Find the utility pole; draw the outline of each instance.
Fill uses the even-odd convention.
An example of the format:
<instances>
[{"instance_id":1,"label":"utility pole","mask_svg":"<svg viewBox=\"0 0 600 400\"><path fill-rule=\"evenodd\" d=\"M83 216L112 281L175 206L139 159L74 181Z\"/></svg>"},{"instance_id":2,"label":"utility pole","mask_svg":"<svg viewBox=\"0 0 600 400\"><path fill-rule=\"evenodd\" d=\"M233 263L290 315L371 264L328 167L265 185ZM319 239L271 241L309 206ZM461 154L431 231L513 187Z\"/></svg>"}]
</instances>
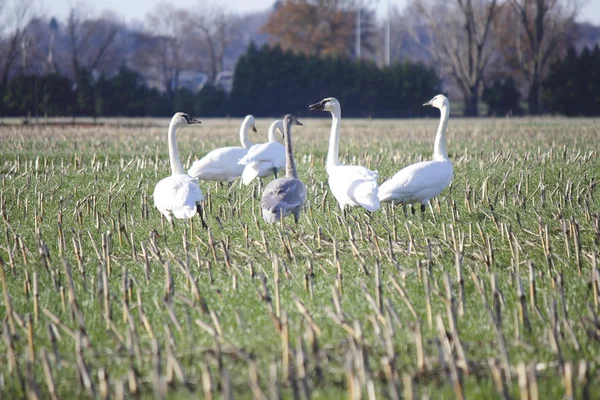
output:
<instances>
[{"instance_id":1,"label":"utility pole","mask_svg":"<svg viewBox=\"0 0 600 400\"><path fill-rule=\"evenodd\" d=\"M28 38L24 35L21 41L21 48L22 64L22 68L24 71L27 65L27 49L29 46L27 39Z\"/></svg>"},{"instance_id":2,"label":"utility pole","mask_svg":"<svg viewBox=\"0 0 600 400\"><path fill-rule=\"evenodd\" d=\"M361 58L361 2L359 2L356 14L356 28L355 49L355 54L357 59L360 60Z\"/></svg>"},{"instance_id":3,"label":"utility pole","mask_svg":"<svg viewBox=\"0 0 600 400\"><path fill-rule=\"evenodd\" d=\"M391 39L390 37L391 33L391 13L390 0L388 0L387 4L388 6L387 15L387 19L385 37L385 65L389 67L391 64L391 53L390 55Z\"/></svg>"}]
</instances>

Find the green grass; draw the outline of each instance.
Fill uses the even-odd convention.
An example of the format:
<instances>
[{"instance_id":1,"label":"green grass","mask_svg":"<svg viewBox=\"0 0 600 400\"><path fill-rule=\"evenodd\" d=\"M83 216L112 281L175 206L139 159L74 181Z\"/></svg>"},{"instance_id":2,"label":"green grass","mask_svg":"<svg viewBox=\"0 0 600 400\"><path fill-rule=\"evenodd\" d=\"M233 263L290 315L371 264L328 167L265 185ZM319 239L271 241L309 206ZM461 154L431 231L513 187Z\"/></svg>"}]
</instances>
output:
<instances>
[{"instance_id":1,"label":"green grass","mask_svg":"<svg viewBox=\"0 0 600 400\"><path fill-rule=\"evenodd\" d=\"M2 340L0 344L0 394L12 399L30 395L50 399L53 385L57 398L109 397L196 398L209 391L217 398L276 397L330 399L356 396L455 398L459 392L470 398L502 398L499 388L515 399L527 390L531 399L559 398L570 393L577 399L600 390L597 367L600 341L598 269L600 234L600 204L596 188L600 175L597 146L600 136L600 120L534 119L450 120L447 145L456 173L451 187L431 203L424 217L386 206L372 215L355 208L344 220L328 188L324 166L330 120L302 120L305 126L294 128L295 153L301 179L307 184L308 202L297 227L291 217L282 225L268 226L260 219L258 186L202 184L210 230L203 230L198 222L177 221L173 230L153 206L152 191L157 181L168 174L166 122L135 128L135 121L117 120L99 128L0 126L0 213L3 218L0 253L12 315L3 296L0 306ZM379 171L382 181L407 164L431 157L436 119L407 121L343 120L340 150L343 163L358 163ZM185 165L216 147L236 144L239 120L203 120L202 126L181 131L178 140ZM264 141L269 120L259 120L254 142ZM529 323L519 318L519 278Z\"/></svg>"}]
</instances>

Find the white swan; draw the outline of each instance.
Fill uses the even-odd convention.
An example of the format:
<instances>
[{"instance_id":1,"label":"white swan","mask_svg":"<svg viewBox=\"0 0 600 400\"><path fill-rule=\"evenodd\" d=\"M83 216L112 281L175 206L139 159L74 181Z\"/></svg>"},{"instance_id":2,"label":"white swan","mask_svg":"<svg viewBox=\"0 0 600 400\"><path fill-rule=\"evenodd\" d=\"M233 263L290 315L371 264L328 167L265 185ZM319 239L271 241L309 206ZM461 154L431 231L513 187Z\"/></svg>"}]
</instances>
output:
<instances>
[{"instance_id":1,"label":"white swan","mask_svg":"<svg viewBox=\"0 0 600 400\"><path fill-rule=\"evenodd\" d=\"M283 122L280 120L276 120L271 125L268 132L268 142L254 145L248 150L248 154L239 160L239 164L244 166L242 177L242 182L246 185L250 184L256 177L260 178L269 176L273 173L277 178L277 172L285 167L286 160L285 155L285 147L277 141L276 135L276 131L283 132Z\"/></svg>"},{"instance_id":2,"label":"white swan","mask_svg":"<svg viewBox=\"0 0 600 400\"><path fill-rule=\"evenodd\" d=\"M327 157L326 168L329 177L328 181L331 191L338 202L342 211L346 205L353 207L360 206L372 212L380 209L380 202L378 196L377 171L373 171L361 166L355 166L341 165L338 159L340 130L339 126L341 117L341 105L337 99L332 97L324 99L318 103L309 106L309 110L328 111L332 114L332 124Z\"/></svg>"},{"instance_id":3,"label":"white swan","mask_svg":"<svg viewBox=\"0 0 600 400\"><path fill-rule=\"evenodd\" d=\"M176 132L177 128L194 124L198 124L201 122L184 113L178 112L173 117L170 123L168 131L168 142L171 171L171 176L160 180L155 187L153 196L156 208L172 223L174 217L178 219L183 219L192 218L197 212L202 220L202 225L206 227L202 214L200 203L203 199L202 192L196 179L185 173L179 154L176 141Z\"/></svg>"},{"instance_id":4,"label":"white swan","mask_svg":"<svg viewBox=\"0 0 600 400\"><path fill-rule=\"evenodd\" d=\"M251 128L256 133L255 118L251 115L247 115L240 128L240 141L243 147L236 146L219 148L211 151L199 160L194 162L188 171L190 176L206 181L232 181L241 176L244 169L244 165L239 165L238 161L245 156L252 145L248 138L248 133Z\"/></svg>"},{"instance_id":5,"label":"white swan","mask_svg":"<svg viewBox=\"0 0 600 400\"><path fill-rule=\"evenodd\" d=\"M438 94L423 106L430 105L439 109L441 114L434 147L433 160L412 164L399 171L390 179L381 185L379 191L379 198L381 202L389 202L407 204L421 203L421 211L424 212L426 205L430 199L436 197L449 185L453 178L453 166L447 155L445 140L445 135L450 109L448 100L443 94Z\"/></svg>"},{"instance_id":6,"label":"white swan","mask_svg":"<svg viewBox=\"0 0 600 400\"><path fill-rule=\"evenodd\" d=\"M293 213L296 223L298 223L300 212L306 200L306 187L298 178L293 153L291 135L291 124L302 125L293 114L289 114L284 117L283 123L286 157L286 174L284 178L279 178L272 181L266 186L261 199L261 206L264 220L268 223L275 223L281 218Z\"/></svg>"}]
</instances>

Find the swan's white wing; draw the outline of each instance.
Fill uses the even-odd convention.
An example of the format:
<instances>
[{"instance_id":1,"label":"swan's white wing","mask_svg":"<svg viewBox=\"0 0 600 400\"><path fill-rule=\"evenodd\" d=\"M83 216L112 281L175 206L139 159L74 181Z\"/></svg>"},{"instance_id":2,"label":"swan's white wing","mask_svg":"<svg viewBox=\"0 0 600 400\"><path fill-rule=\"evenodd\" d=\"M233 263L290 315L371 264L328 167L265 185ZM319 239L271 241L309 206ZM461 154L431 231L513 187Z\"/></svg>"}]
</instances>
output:
<instances>
[{"instance_id":1,"label":"swan's white wing","mask_svg":"<svg viewBox=\"0 0 600 400\"><path fill-rule=\"evenodd\" d=\"M242 180L243 184L247 185L251 183L254 179L260 175L261 170L260 165L264 163L256 162L251 162L245 165L241 166L244 167L242 174Z\"/></svg>"},{"instance_id":2,"label":"swan's white wing","mask_svg":"<svg viewBox=\"0 0 600 400\"><path fill-rule=\"evenodd\" d=\"M430 199L440 194L450 183L453 177L453 168L451 162L447 161L427 161L410 165L401 170L397 173L389 180L385 182L380 186L379 197L381 201L394 201L409 203L419 202L424 203Z\"/></svg>"},{"instance_id":3,"label":"swan's white wing","mask_svg":"<svg viewBox=\"0 0 600 400\"><path fill-rule=\"evenodd\" d=\"M244 169L244 165L238 165L238 161L248 153L248 149L241 147L226 147L213 150L199 160L194 162L188 171L188 174L201 180L206 180L223 181L232 180L242 175Z\"/></svg>"},{"instance_id":4,"label":"swan's white wing","mask_svg":"<svg viewBox=\"0 0 600 400\"><path fill-rule=\"evenodd\" d=\"M329 177L329 185L333 193L341 207L348 205L355 206L359 205L370 211L375 211L380 208L380 202L378 196L378 186L377 181L378 173L361 166L338 166L328 169Z\"/></svg>"},{"instance_id":5,"label":"swan's white wing","mask_svg":"<svg viewBox=\"0 0 600 400\"><path fill-rule=\"evenodd\" d=\"M153 195L154 203L155 207L166 217L170 220L171 219L170 206L170 193L172 192L171 187L172 186L171 177L168 177L161 180L156 184Z\"/></svg>"},{"instance_id":6,"label":"swan's white wing","mask_svg":"<svg viewBox=\"0 0 600 400\"><path fill-rule=\"evenodd\" d=\"M274 142L279 146L274 146L274 148L272 151L272 156L273 158L272 162L274 166L277 170L281 170L285 169L286 165L286 159L285 146L277 142Z\"/></svg>"},{"instance_id":7,"label":"swan's white wing","mask_svg":"<svg viewBox=\"0 0 600 400\"><path fill-rule=\"evenodd\" d=\"M157 209L170 220L172 215L179 219L184 219L193 217L196 213L196 205L203 200L202 192L196 180L185 173L171 176L163 179L156 185L154 192L154 201Z\"/></svg>"},{"instance_id":8,"label":"swan's white wing","mask_svg":"<svg viewBox=\"0 0 600 400\"><path fill-rule=\"evenodd\" d=\"M239 164L245 165L245 168L242 174L242 182L247 185L254 179L257 177L265 177L271 175L273 172L273 168L280 170L285 167L285 148L280 142L267 142L269 143L258 144L253 146L249 149L248 154L239 161Z\"/></svg>"},{"instance_id":9,"label":"swan's white wing","mask_svg":"<svg viewBox=\"0 0 600 400\"><path fill-rule=\"evenodd\" d=\"M356 179L374 180L376 181L379 176L378 171L369 170L365 167L361 166L341 166L345 174L350 174Z\"/></svg>"},{"instance_id":10,"label":"swan's white wing","mask_svg":"<svg viewBox=\"0 0 600 400\"><path fill-rule=\"evenodd\" d=\"M256 144L250 147L248 150L247 154L241 158L238 162L241 165L246 165L253 161L255 161L254 158L256 155L260 154L269 143L262 143L260 144Z\"/></svg>"},{"instance_id":11,"label":"swan's white wing","mask_svg":"<svg viewBox=\"0 0 600 400\"><path fill-rule=\"evenodd\" d=\"M369 211L377 211L380 207L380 201L378 195L378 185L376 181L368 179L364 179L362 180L357 180L352 183L348 189L350 198Z\"/></svg>"},{"instance_id":12,"label":"swan's white wing","mask_svg":"<svg viewBox=\"0 0 600 400\"><path fill-rule=\"evenodd\" d=\"M247 155L239 160L240 164L246 165L252 162L269 161L274 163L282 159L283 159L285 166L285 147L281 143L277 142L267 142L269 143L257 144L250 148Z\"/></svg>"}]
</instances>

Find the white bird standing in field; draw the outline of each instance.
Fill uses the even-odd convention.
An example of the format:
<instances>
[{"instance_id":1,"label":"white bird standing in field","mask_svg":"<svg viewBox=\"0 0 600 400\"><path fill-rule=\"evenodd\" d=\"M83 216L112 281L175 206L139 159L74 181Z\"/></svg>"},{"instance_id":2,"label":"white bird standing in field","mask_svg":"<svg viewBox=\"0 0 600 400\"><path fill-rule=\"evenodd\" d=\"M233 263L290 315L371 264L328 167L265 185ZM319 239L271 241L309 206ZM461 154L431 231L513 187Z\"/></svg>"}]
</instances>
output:
<instances>
[{"instance_id":1,"label":"white bird standing in field","mask_svg":"<svg viewBox=\"0 0 600 400\"><path fill-rule=\"evenodd\" d=\"M285 147L277 141L276 131L283 132L283 122L280 120L276 120L271 125L268 132L268 142L254 145L249 149L247 154L239 160L239 164L243 166L242 181L247 186L257 177L261 178L269 176L273 173L277 179L277 172L285 167L286 163L285 151Z\"/></svg>"},{"instance_id":2,"label":"white bird standing in field","mask_svg":"<svg viewBox=\"0 0 600 400\"><path fill-rule=\"evenodd\" d=\"M202 211L200 203L203 199L203 195L196 179L186 173L181 162L176 141L176 132L177 128L201 123L199 121L184 113L178 112L173 117L170 123L168 131L168 141L171 176L160 180L155 187L153 196L156 208L166 217L169 222L173 223L173 217L180 219L185 219L192 218L197 212L202 220L203 227L207 227L202 215Z\"/></svg>"},{"instance_id":3,"label":"white bird standing in field","mask_svg":"<svg viewBox=\"0 0 600 400\"><path fill-rule=\"evenodd\" d=\"M246 155L252 144L249 140L248 135L250 128L256 133L255 118L251 115L247 115L240 128L240 140L242 147L235 146L219 148L211 151L199 160L194 162L188 171L189 175L203 181L218 181L222 182L226 181L230 182L241 176L244 170L244 166L238 164L238 161Z\"/></svg>"},{"instance_id":4,"label":"white bird standing in field","mask_svg":"<svg viewBox=\"0 0 600 400\"><path fill-rule=\"evenodd\" d=\"M432 106L440 109L441 116L435 139L433 160L412 164L399 171L390 179L381 185L379 191L379 198L381 202L388 202L405 204L421 203L421 212L425 211L426 205L430 199L439 195L444 189L448 187L453 178L453 166L447 155L445 134L450 110L449 101L443 94L438 94L422 106Z\"/></svg>"},{"instance_id":5,"label":"white bird standing in field","mask_svg":"<svg viewBox=\"0 0 600 400\"><path fill-rule=\"evenodd\" d=\"M279 178L272 181L267 185L263 193L261 201L261 206L264 220L268 223L274 223L283 217L293 214L296 223L298 223L300 212L306 200L306 187L298 178L293 154L291 134L291 125L302 125L293 114L289 114L284 117L283 124L283 132L285 144L286 160L286 174L284 178Z\"/></svg>"},{"instance_id":6,"label":"white bird standing in field","mask_svg":"<svg viewBox=\"0 0 600 400\"><path fill-rule=\"evenodd\" d=\"M340 102L336 99L331 97L324 99L320 102L309 106L309 110L324 111L329 111L332 116L332 123L326 165L326 169L329 177L328 181L330 189L343 212L345 206L360 206L371 212L380 209L380 202L378 196L377 171L373 171L361 166L341 165L339 161L339 149L341 110Z\"/></svg>"}]
</instances>

